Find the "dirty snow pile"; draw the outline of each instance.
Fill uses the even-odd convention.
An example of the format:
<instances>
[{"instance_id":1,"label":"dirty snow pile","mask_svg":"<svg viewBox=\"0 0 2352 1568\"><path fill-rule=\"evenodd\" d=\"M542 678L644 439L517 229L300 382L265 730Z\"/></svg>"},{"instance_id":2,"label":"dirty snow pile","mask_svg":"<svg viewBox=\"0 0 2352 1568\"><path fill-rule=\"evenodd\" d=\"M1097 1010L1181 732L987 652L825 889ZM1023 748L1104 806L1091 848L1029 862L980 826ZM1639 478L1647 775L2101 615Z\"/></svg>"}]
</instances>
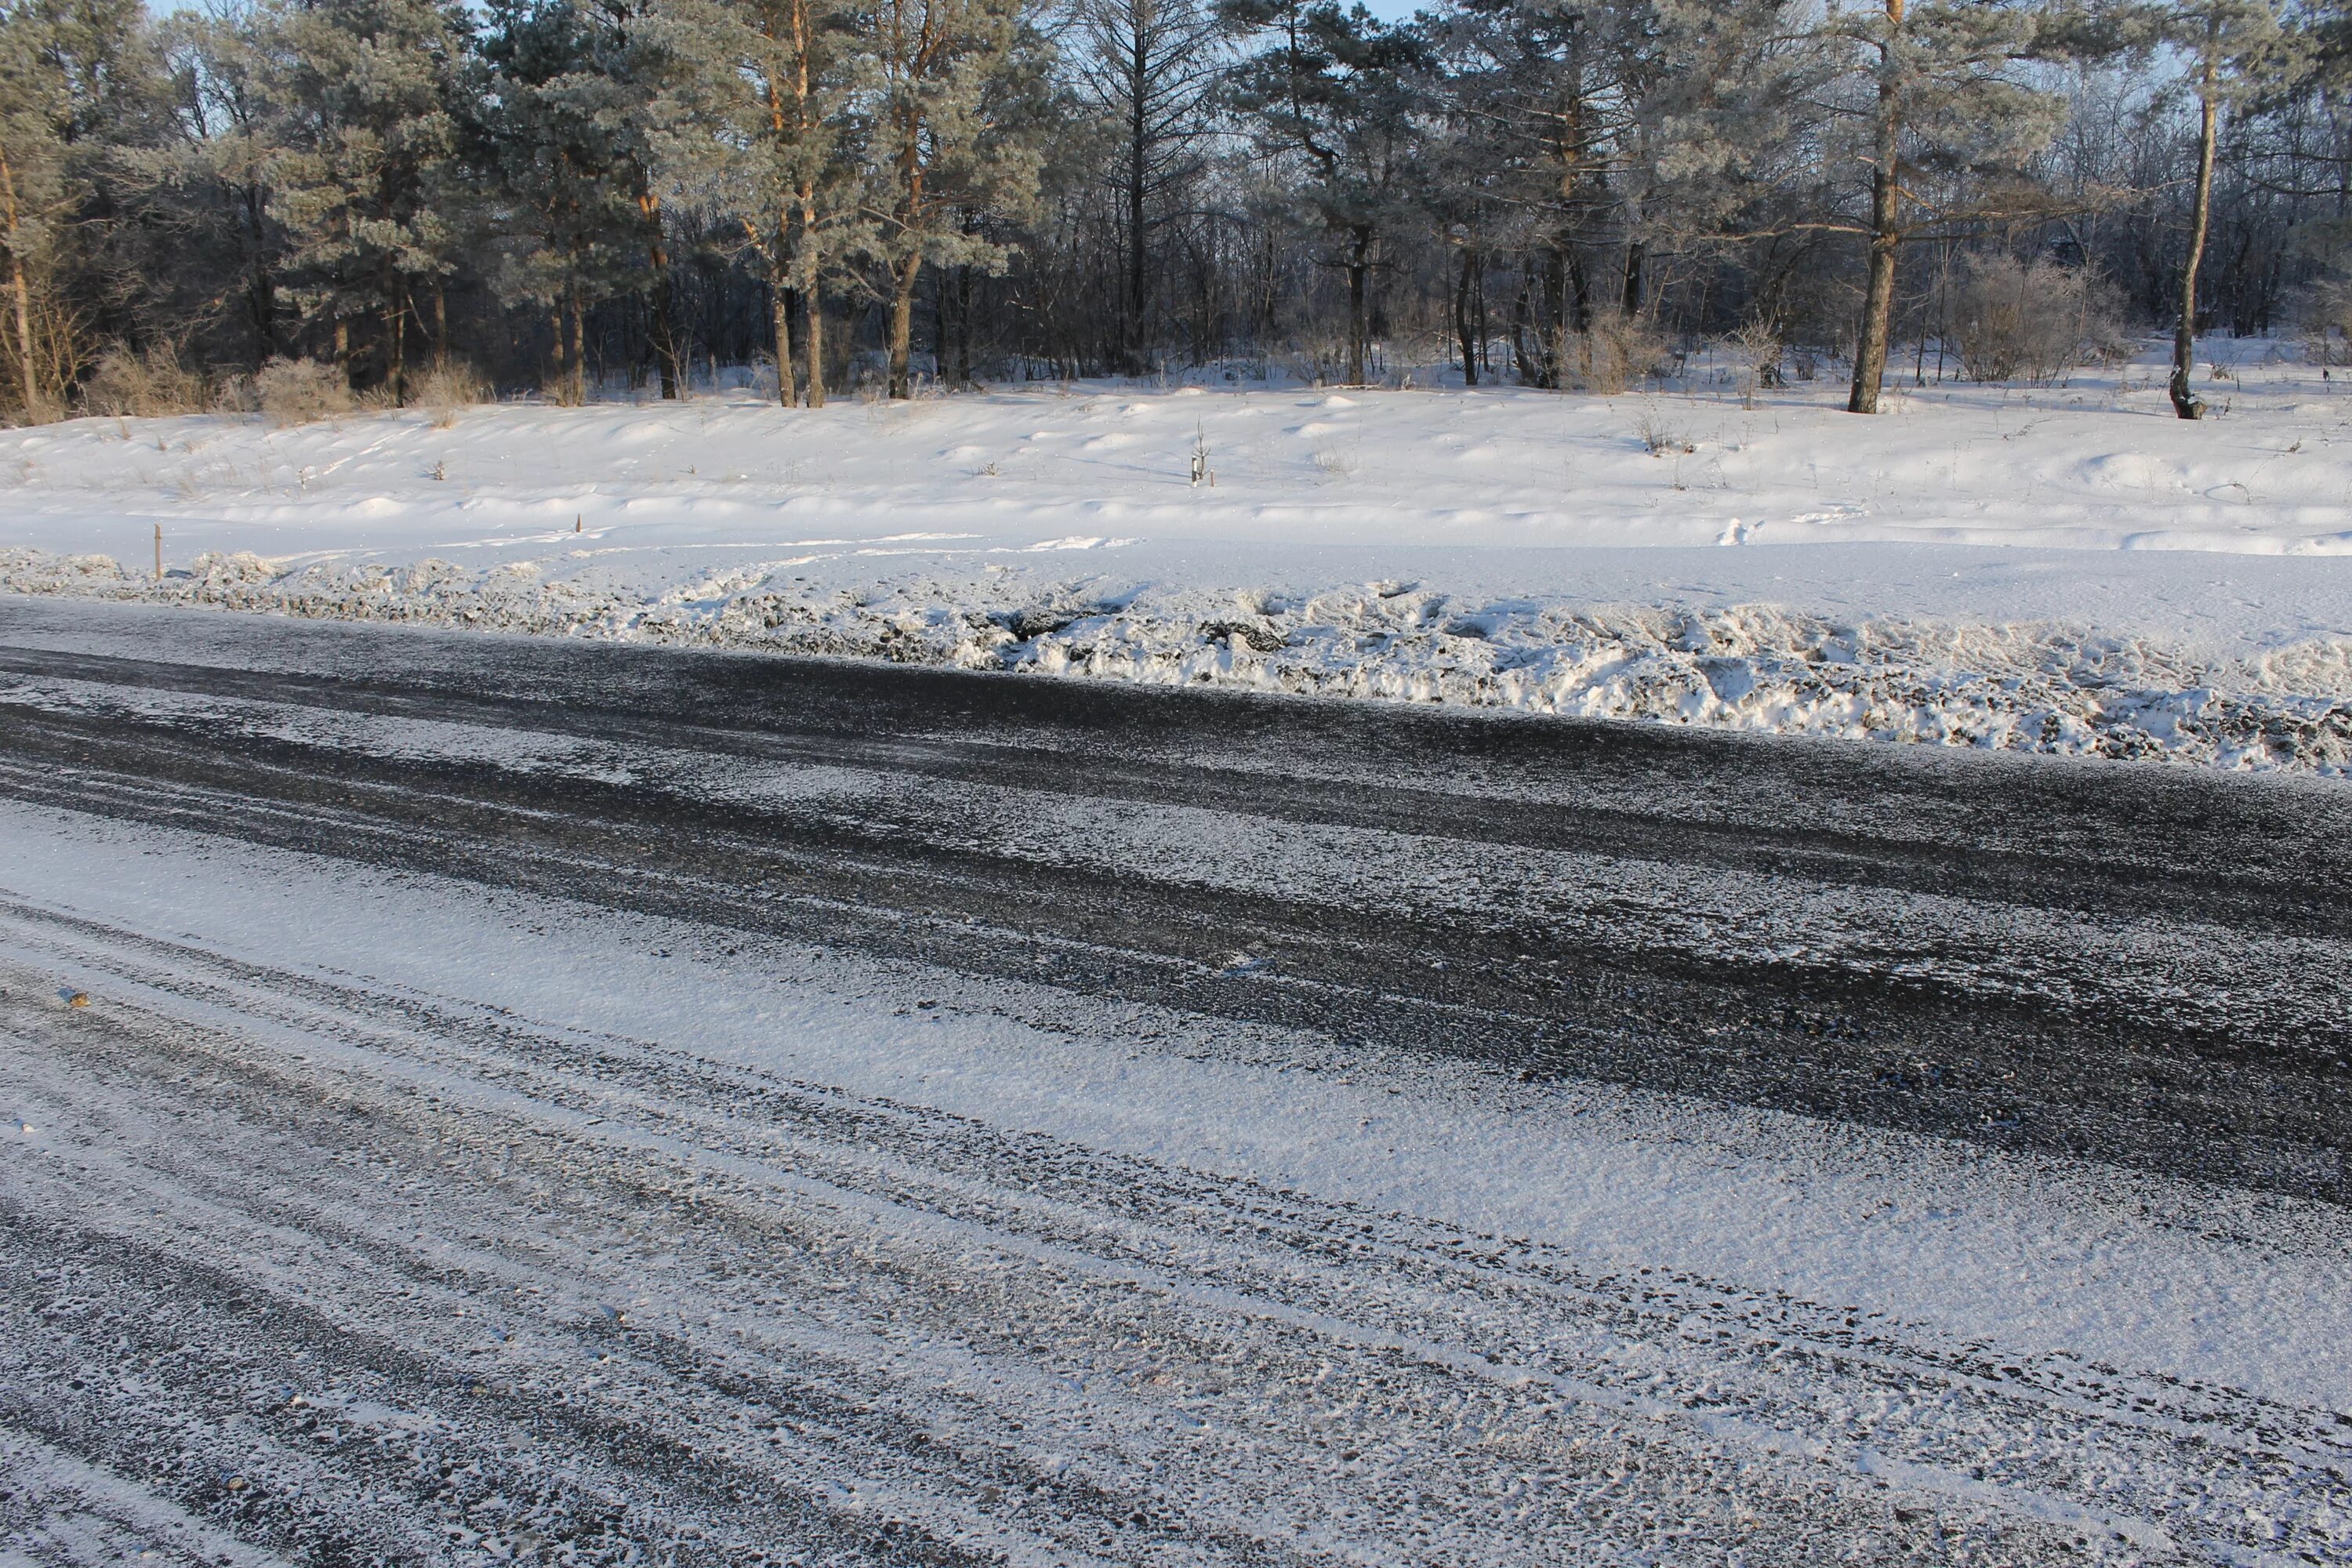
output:
<instances>
[{"instance_id":1,"label":"dirty snow pile","mask_svg":"<svg viewBox=\"0 0 2352 1568\"><path fill-rule=\"evenodd\" d=\"M1298 693L2342 774L2352 767L2352 407L2318 372L2283 359L2236 367L2219 418L2180 425L2146 364L2045 390L1962 386L1914 390L1876 420L1843 415L1828 387L1755 395L1698 375L1680 390L1609 399L1503 389L1370 392L1079 384L917 402L782 411L744 392L569 410L524 405L373 416L281 430L245 416L79 422L0 434L0 590Z\"/></svg>"}]
</instances>

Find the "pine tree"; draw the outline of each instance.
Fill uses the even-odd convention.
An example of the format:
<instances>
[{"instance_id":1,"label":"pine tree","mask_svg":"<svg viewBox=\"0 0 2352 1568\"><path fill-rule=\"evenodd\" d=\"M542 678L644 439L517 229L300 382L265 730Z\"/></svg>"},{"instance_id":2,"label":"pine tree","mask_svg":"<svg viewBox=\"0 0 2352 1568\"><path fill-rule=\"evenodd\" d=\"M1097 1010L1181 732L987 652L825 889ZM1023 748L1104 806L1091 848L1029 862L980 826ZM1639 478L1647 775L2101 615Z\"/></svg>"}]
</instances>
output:
<instances>
[{"instance_id":1,"label":"pine tree","mask_svg":"<svg viewBox=\"0 0 2352 1568\"><path fill-rule=\"evenodd\" d=\"M1813 105L1831 72L1821 50L1803 33L1803 0L1642 0L1611 33L1627 101L1614 174L1628 251L1624 293L1629 309L1640 293L1642 255L1654 250L1724 249L1727 237L1769 226L1804 180L1804 152L1816 129Z\"/></svg>"},{"instance_id":2,"label":"pine tree","mask_svg":"<svg viewBox=\"0 0 2352 1568\"><path fill-rule=\"evenodd\" d=\"M1228 26L1261 47L1234 69L1230 83L1233 99L1268 153L1294 160L1305 172L1307 198L1338 250L1328 260L1346 274L1349 305L1346 374L1349 384L1363 384L1370 334L1370 280L1390 226L1401 220L1419 128L1412 83L1423 49L1410 29L1385 27L1360 5L1345 12L1332 0L1222 0L1220 14Z\"/></svg>"},{"instance_id":3,"label":"pine tree","mask_svg":"<svg viewBox=\"0 0 2352 1568\"><path fill-rule=\"evenodd\" d=\"M289 265L298 280L292 292L308 319L327 325L337 362L355 382L362 374L354 326L375 328L375 372L399 400L406 396L408 354L420 285L428 289L454 269L464 229L457 216L467 194L466 173L457 158L469 18L452 0L314 0L273 10L269 28L281 150L269 161L273 214L289 236Z\"/></svg>"},{"instance_id":4,"label":"pine tree","mask_svg":"<svg viewBox=\"0 0 2352 1568\"><path fill-rule=\"evenodd\" d=\"M40 308L47 300L58 225L72 202L64 132L69 97L65 79L47 57L47 29L36 6L13 5L0 14L0 245L6 256L10 345L16 406L27 420L52 416L63 398L53 354L48 352Z\"/></svg>"},{"instance_id":5,"label":"pine tree","mask_svg":"<svg viewBox=\"0 0 2352 1568\"><path fill-rule=\"evenodd\" d=\"M11 0L0 5L0 251L5 251L8 357L14 401L26 417L49 417L62 409L73 383L104 341L130 329L145 279L119 241L128 226L120 153L154 142L163 121L160 64L142 8L133 0Z\"/></svg>"},{"instance_id":6,"label":"pine tree","mask_svg":"<svg viewBox=\"0 0 2352 1568\"><path fill-rule=\"evenodd\" d=\"M1509 210L1508 162L1484 100L1491 84L1490 29L1482 24L1492 13L1483 8L1475 14L1459 9L1432 19L1432 51L1423 89L1436 129L1425 147L1415 186L1417 196L1452 259L1451 318L1466 387L1480 384L1488 337L1485 292L1490 256Z\"/></svg>"},{"instance_id":7,"label":"pine tree","mask_svg":"<svg viewBox=\"0 0 2352 1568\"><path fill-rule=\"evenodd\" d=\"M850 251L871 238L861 199L852 97L861 79L852 53L854 16L839 0L694 0L673 10L682 51L703 66L693 94L699 113L681 120L661 144L667 176L730 216L769 286L781 403L791 407L803 386L811 407L825 403L824 295ZM806 374L796 376L790 308L795 295L804 304Z\"/></svg>"},{"instance_id":8,"label":"pine tree","mask_svg":"<svg viewBox=\"0 0 2352 1568\"><path fill-rule=\"evenodd\" d=\"M1433 25L1433 43L1444 66L1437 89L1464 143L1439 156L1444 178L1481 193L1479 238L1528 255L1532 285L1514 306L1513 334L1523 380L1540 386L1559 387L1567 373L1567 336L1588 329L1598 301L1586 255L1613 238L1623 183L1622 141L1629 124L1629 97L1618 47L1627 18L1611 5L1526 5L1515 0L1467 0Z\"/></svg>"},{"instance_id":9,"label":"pine tree","mask_svg":"<svg viewBox=\"0 0 2352 1568\"><path fill-rule=\"evenodd\" d=\"M618 79L604 68L599 50L611 41L608 22L569 0L495 0L480 49L483 78L474 158L492 174L504 220L493 281L502 299L550 312L554 395L574 405L586 397L585 321L590 309L644 279L657 248L646 247L646 204L651 183L639 152L651 154L636 128L651 117L634 80ZM675 391L675 355L663 350L659 322L655 332L667 394Z\"/></svg>"},{"instance_id":10,"label":"pine tree","mask_svg":"<svg viewBox=\"0 0 2352 1568\"><path fill-rule=\"evenodd\" d=\"M268 61L257 12L249 7L207 14L180 13L166 19L166 46L184 134L149 165L152 181L176 190L199 214L180 230L193 250L215 260L223 300L234 299L245 369L255 372L281 351L283 305L278 294L285 236L270 212L269 164L276 153L274 107L268 96Z\"/></svg>"},{"instance_id":11,"label":"pine tree","mask_svg":"<svg viewBox=\"0 0 2352 1568\"><path fill-rule=\"evenodd\" d=\"M557 114L583 122L588 133L574 144L595 147L602 177L614 184L634 215L611 238L625 252L628 243L620 235L632 233L639 253L618 261L619 271L637 273L627 281L643 289L650 327L648 336L665 399L678 396L681 348L674 318L672 276L663 201L655 178L656 148L683 111L682 96L693 62L678 50L675 28L653 0L564 0L564 32L577 53L562 75L540 84L539 92Z\"/></svg>"},{"instance_id":12,"label":"pine tree","mask_svg":"<svg viewBox=\"0 0 2352 1568\"><path fill-rule=\"evenodd\" d=\"M868 250L882 266L890 313L887 328L888 395L909 397L912 316L920 272L926 263L1002 268L1011 247L982 232L982 214L1019 216L1035 206L1046 49L1024 19L1023 0L861 0L857 19L859 43L872 69L868 207L877 221Z\"/></svg>"},{"instance_id":13,"label":"pine tree","mask_svg":"<svg viewBox=\"0 0 2352 1568\"><path fill-rule=\"evenodd\" d=\"M1867 214L1832 226L1861 236L1866 243L1866 281L1856 331L1849 411L1876 413L1889 346L1899 249L1923 228L2028 216L2049 207L2029 185L2026 163L2063 124L2066 105L2061 94L2032 75L2028 67L2061 55L2076 41L2063 13L2032 0L1875 0L1855 8L1837 0L1820 31L1824 41L1844 47L1863 93L1844 109L1845 122L1862 132L1852 153L1870 171ZM1929 203L1916 198L1940 182L1948 198Z\"/></svg>"}]
</instances>

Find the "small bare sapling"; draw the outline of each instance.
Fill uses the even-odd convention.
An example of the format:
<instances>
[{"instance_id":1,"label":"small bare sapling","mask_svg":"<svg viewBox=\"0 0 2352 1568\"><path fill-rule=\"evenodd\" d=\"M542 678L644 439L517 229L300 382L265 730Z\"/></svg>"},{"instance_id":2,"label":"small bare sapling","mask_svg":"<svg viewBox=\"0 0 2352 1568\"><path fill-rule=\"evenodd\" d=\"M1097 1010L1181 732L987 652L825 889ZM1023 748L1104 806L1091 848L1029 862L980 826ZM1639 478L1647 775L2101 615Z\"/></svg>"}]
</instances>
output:
<instances>
[{"instance_id":1,"label":"small bare sapling","mask_svg":"<svg viewBox=\"0 0 2352 1568\"><path fill-rule=\"evenodd\" d=\"M1685 437L1664 425L1655 405L1647 405L1637 423L1636 433L1644 448L1654 457L1664 457L1672 454L1690 455L1696 451L1696 445Z\"/></svg>"}]
</instances>

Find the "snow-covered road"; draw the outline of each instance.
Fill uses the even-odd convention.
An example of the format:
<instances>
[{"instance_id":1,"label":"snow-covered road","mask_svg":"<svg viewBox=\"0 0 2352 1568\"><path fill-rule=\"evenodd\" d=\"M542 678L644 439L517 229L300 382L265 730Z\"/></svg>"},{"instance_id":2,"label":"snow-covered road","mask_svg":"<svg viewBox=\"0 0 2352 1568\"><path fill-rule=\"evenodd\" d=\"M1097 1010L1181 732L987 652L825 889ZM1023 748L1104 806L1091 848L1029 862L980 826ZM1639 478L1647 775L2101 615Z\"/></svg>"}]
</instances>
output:
<instances>
[{"instance_id":1,"label":"snow-covered road","mask_svg":"<svg viewBox=\"0 0 2352 1568\"><path fill-rule=\"evenodd\" d=\"M2337 784L777 661L0 601L0 1562L1265 1563L2328 1562L2352 1560L2352 798Z\"/></svg>"}]
</instances>

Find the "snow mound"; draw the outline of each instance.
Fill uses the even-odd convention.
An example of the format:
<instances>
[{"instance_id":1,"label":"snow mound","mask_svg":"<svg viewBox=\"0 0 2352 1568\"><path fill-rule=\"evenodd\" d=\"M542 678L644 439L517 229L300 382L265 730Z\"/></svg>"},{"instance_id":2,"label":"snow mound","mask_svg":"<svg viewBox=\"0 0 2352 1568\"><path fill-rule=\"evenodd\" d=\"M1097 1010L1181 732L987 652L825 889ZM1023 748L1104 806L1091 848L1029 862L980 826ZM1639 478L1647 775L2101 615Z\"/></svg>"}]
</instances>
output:
<instances>
[{"instance_id":1,"label":"snow mound","mask_svg":"<svg viewBox=\"0 0 2352 1568\"><path fill-rule=\"evenodd\" d=\"M658 588L604 571L583 552L471 567L431 558L398 564L320 561L280 566L250 552L211 552L160 580L125 571L110 557L0 549L0 590L721 649L867 658L942 667L1513 710L1529 712L2346 776L2352 773L2352 639L2319 637L2250 652L2214 654L2053 622L1991 624L1890 616L1840 619L1764 603L1709 606L1584 603L1561 595L1488 600L1396 581L1287 589L1055 579L1023 566L878 574L856 586L785 576L793 561L729 568Z\"/></svg>"}]
</instances>

